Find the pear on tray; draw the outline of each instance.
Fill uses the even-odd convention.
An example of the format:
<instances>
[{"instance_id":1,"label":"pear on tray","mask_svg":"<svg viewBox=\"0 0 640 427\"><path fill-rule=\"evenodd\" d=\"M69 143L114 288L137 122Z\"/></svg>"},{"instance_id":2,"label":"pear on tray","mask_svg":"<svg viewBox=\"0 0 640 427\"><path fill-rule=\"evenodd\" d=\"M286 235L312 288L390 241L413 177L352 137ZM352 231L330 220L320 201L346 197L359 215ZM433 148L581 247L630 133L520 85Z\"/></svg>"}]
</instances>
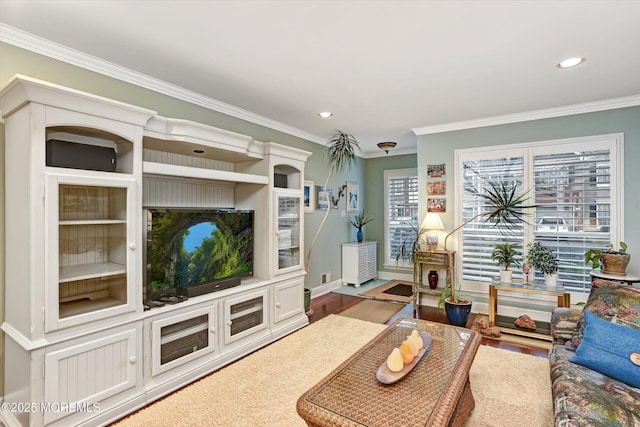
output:
<instances>
[{"instance_id":1,"label":"pear on tray","mask_svg":"<svg viewBox=\"0 0 640 427\"><path fill-rule=\"evenodd\" d=\"M404 363L402 355L400 349L395 347L387 359L387 366L390 371L394 372L398 372L402 370Z\"/></svg>"},{"instance_id":2,"label":"pear on tray","mask_svg":"<svg viewBox=\"0 0 640 427\"><path fill-rule=\"evenodd\" d=\"M395 347L391 353L387 358L387 367L390 371L395 372L401 371L405 364L410 364L419 353L424 344L422 339L418 331L414 329L411 334L404 340L399 348Z\"/></svg>"}]
</instances>

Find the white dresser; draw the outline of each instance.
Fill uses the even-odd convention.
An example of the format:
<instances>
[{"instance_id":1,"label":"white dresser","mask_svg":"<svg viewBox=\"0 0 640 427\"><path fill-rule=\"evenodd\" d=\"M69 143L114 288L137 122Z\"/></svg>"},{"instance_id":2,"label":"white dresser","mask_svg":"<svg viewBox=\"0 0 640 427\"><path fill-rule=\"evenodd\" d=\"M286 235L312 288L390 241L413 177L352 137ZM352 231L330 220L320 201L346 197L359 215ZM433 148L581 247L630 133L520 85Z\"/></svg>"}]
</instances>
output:
<instances>
[{"instance_id":1,"label":"white dresser","mask_svg":"<svg viewBox=\"0 0 640 427\"><path fill-rule=\"evenodd\" d=\"M342 285L353 284L357 287L362 283L377 277L377 241L365 241L361 243L354 242L342 244Z\"/></svg>"}]
</instances>

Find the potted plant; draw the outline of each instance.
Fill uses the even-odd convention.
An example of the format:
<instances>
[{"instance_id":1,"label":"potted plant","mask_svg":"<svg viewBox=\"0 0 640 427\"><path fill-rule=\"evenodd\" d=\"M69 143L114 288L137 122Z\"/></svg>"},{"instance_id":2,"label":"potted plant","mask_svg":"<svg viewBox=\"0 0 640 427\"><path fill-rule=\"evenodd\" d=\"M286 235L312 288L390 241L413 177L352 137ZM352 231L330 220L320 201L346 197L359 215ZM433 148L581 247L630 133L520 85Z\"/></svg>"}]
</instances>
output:
<instances>
[{"instance_id":1,"label":"potted plant","mask_svg":"<svg viewBox=\"0 0 640 427\"><path fill-rule=\"evenodd\" d=\"M472 302L467 298L463 297L456 293L455 284L455 274L453 260L453 254L448 250L447 245L448 238L469 223L480 218L485 223L490 222L502 232L507 232L522 223L526 223L526 209L535 207L535 205L525 205L528 198L527 192L517 195L517 184L508 185L503 182L497 183L492 182L480 192L475 193L485 202L486 210L478 214L461 224L445 236L444 249L448 258L449 271L445 289L439 301L439 307L444 309L451 323L460 326L466 325Z\"/></svg>"},{"instance_id":2,"label":"potted plant","mask_svg":"<svg viewBox=\"0 0 640 427\"><path fill-rule=\"evenodd\" d=\"M328 164L328 174L324 185L325 189L328 186L329 180L334 171L341 172L346 169L350 170L352 165L358 161L355 154L356 150L360 148L357 140L350 134L340 131L336 131L336 134L330 137L327 143L328 147L326 153ZM329 214L330 210L327 209L321 222L309 246L305 263L305 271L308 271L309 264L312 252L316 241L319 236Z\"/></svg>"},{"instance_id":3,"label":"potted plant","mask_svg":"<svg viewBox=\"0 0 640 427\"><path fill-rule=\"evenodd\" d=\"M544 284L553 286L557 285L559 263L557 257L553 254L552 250L538 242L532 242L527 247L527 253L525 259L528 264L535 269L539 269L544 275L545 279Z\"/></svg>"},{"instance_id":4,"label":"potted plant","mask_svg":"<svg viewBox=\"0 0 640 427\"><path fill-rule=\"evenodd\" d=\"M601 268L604 274L618 275L622 276L626 275L626 268L630 259L630 254L626 253L627 247L628 247L626 243L621 241L619 250L614 250L613 244L610 244L609 250L605 251L597 249L591 249L585 253L585 262L587 263L591 262L594 269Z\"/></svg>"},{"instance_id":5,"label":"potted plant","mask_svg":"<svg viewBox=\"0 0 640 427\"><path fill-rule=\"evenodd\" d=\"M520 263L516 257L522 254L516 249L517 245L516 243L500 243L495 245L495 247L491 255L491 258L498 263L497 264L503 268L500 272L500 281L504 283L511 283L512 279L512 272L509 267L514 266L518 267Z\"/></svg>"},{"instance_id":6,"label":"potted plant","mask_svg":"<svg viewBox=\"0 0 640 427\"><path fill-rule=\"evenodd\" d=\"M362 228L374 219L366 216L365 209L364 209L357 215L353 217L355 218L349 222L357 229L357 239L358 243L362 243L363 239L363 233Z\"/></svg>"}]
</instances>

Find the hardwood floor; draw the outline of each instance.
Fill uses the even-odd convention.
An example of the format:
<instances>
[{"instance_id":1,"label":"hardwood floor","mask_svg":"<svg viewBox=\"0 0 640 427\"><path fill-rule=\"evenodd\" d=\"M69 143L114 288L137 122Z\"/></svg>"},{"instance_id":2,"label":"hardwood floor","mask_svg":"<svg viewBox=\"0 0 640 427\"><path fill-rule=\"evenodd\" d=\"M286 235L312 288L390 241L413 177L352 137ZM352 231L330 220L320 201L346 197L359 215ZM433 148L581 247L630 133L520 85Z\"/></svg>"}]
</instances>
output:
<instances>
[{"instance_id":1,"label":"hardwood floor","mask_svg":"<svg viewBox=\"0 0 640 427\"><path fill-rule=\"evenodd\" d=\"M313 312L309 318L311 324L329 315L338 313L362 301L360 297L352 296L330 292L330 293L311 299L311 308ZM484 337L482 339L482 345L490 346L544 358L548 358L548 350L544 348L511 343ZM417 318L442 323L448 323L446 315L442 314L437 308L431 307L420 306L417 313ZM400 311L385 323L390 324L399 318L404 317L414 317L414 308L412 303L409 303Z\"/></svg>"}]
</instances>

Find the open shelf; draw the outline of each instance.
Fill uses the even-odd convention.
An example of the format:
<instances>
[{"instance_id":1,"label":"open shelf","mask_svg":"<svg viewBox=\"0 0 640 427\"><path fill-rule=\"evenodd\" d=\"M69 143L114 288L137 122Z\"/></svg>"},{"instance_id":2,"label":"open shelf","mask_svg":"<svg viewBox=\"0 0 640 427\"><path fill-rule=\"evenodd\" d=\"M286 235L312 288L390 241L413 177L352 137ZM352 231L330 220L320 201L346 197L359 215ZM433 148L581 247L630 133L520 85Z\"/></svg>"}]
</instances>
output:
<instances>
[{"instance_id":1,"label":"open shelf","mask_svg":"<svg viewBox=\"0 0 640 427\"><path fill-rule=\"evenodd\" d=\"M106 262L102 263L85 264L61 267L59 275L59 283L64 283L74 281L96 278L126 274L126 266L124 265L110 262Z\"/></svg>"},{"instance_id":2,"label":"open shelf","mask_svg":"<svg viewBox=\"0 0 640 427\"><path fill-rule=\"evenodd\" d=\"M143 173L150 175L158 175L211 180L222 181L237 183L246 183L268 185L268 177L260 175L242 173L186 166L144 161L143 164Z\"/></svg>"}]
</instances>

